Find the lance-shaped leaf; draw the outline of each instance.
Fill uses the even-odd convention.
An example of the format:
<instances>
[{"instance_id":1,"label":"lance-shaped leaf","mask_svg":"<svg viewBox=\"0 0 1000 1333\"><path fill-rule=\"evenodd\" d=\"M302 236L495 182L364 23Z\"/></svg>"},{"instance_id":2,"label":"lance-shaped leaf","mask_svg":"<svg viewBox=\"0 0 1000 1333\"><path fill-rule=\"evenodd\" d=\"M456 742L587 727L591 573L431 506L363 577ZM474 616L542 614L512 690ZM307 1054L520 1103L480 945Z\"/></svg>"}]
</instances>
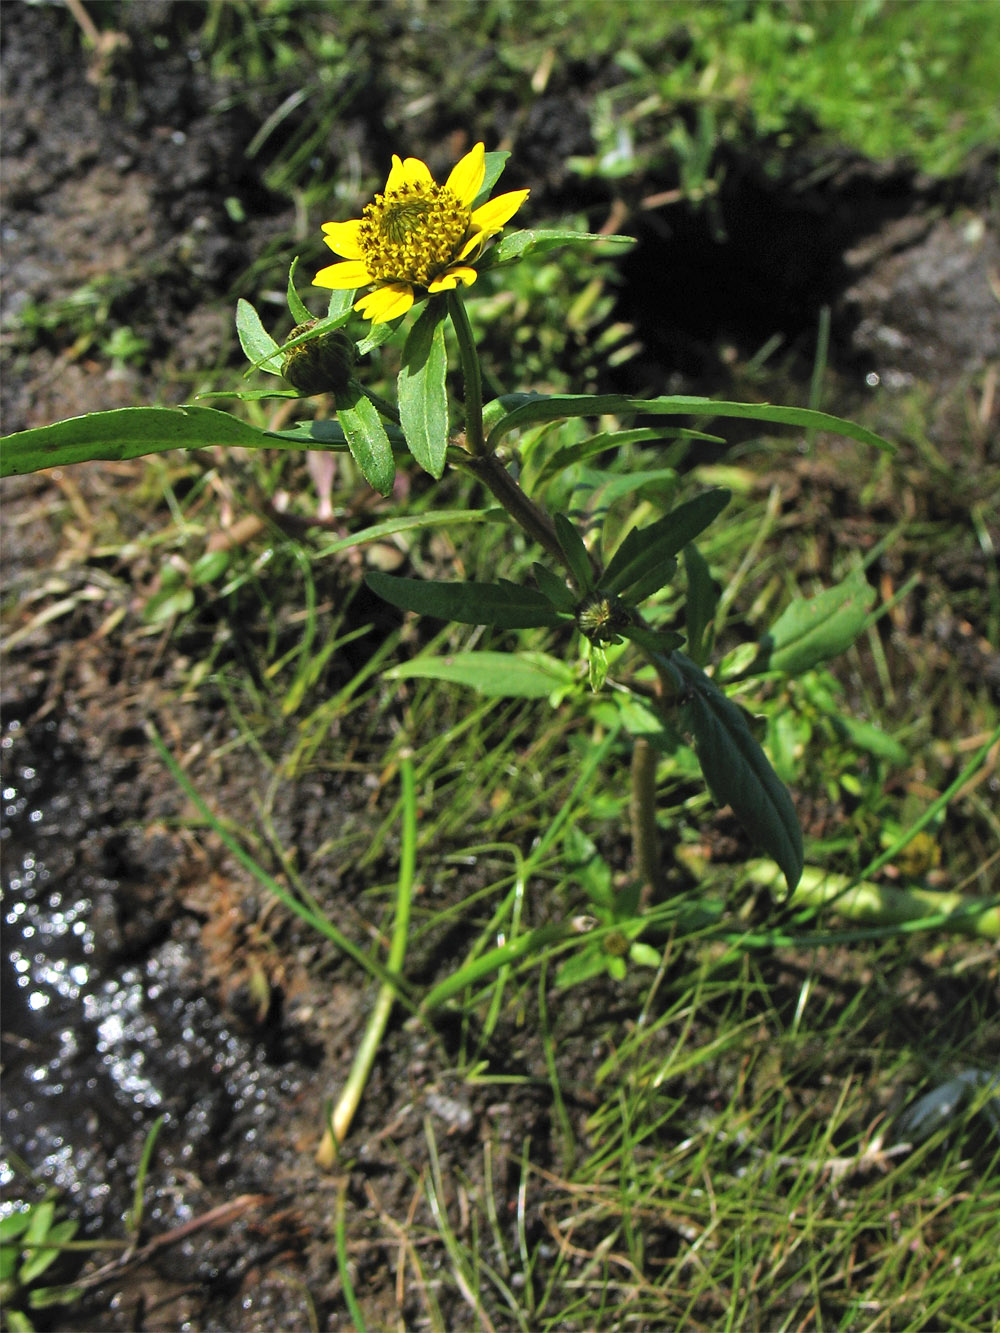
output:
<instances>
[{"instance_id":1,"label":"lance-shaped leaf","mask_svg":"<svg viewBox=\"0 0 1000 1333\"><path fill-rule=\"evenodd\" d=\"M641 399L619 394L599 395L557 395L542 397L516 407L492 427L487 442L489 448L495 451L501 439L512 431L561 419L606 415L629 416L638 414L681 415L708 418L739 418L799 427L805 431L832 431L890 453L895 452L894 446L872 431L846 419L810 409L721 401L686 395Z\"/></svg>"},{"instance_id":2,"label":"lance-shaped leaf","mask_svg":"<svg viewBox=\"0 0 1000 1333\"><path fill-rule=\"evenodd\" d=\"M450 654L445 657L422 656L394 667L384 673L386 679L431 678L467 686L484 695L492 697L547 698L556 692L563 693L573 688L576 683L576 673L570 665L543 653L507 653L483 651Z\"/></svg>"},{"instance_id":3,"label":"lance-shaped leaf","mask_svg":"<svg viewBox=\"0 0 1000 1333\"><path fill-rule=\"evenodd\" d=\"M484 176L483 183L472 205L473 210L485 203L489 198L506 165L511 152L504 150L495 150L484 153Z\"/></svg>"},{"instance_id":4,"label":"lance-shaped leaf","mask_svg":"<svg viewBox=\"0 0 1000 1333\"><path fill-rule=\"evenodd\" d=\"M290 313L296 325L312 320L313 316L300 297L294 284L294 276L300 258L296 255L290 266L288 277L286 297Z\"/></svg>"},{"instance_id":5,"label":"lance-shaped leaf","mask_svg":"<svg viewBox=\"0 0 1000 1333\"><path fill-rule=\"evenodd\" d=\"M590 591L594 585L594 573L587 550L575 525L562 514L556 513L553 520L557 538L572 574L581 592Z\"/></svg>"},{"instance_id":6,"label":"lance-shaped leaf","mask_svg":"<svg viewBox=\"0 0 1000 1333\"><path fill-rule=\"evenodd\" d=\"M369 326L368 334L356 344L356 350L359 357L366 355L380 346L387 341L394 335L400 321L396 319Z\"/></svg>"},{"instance_id":7,"label":"lance-shaped leaf","mask_svg":"<svg viewBox=\"0 0 1000 1333\"><path fill-rule=\"evenodd\" d=\"M347 448L344 430L336 420L302 421L287 429L264 432L265 438L261 443L265 443L270 447L325 449L342 452ZM391 424L384 428L390 441L402 453L405 444L401 431Z\"/></svg>"},{"instance_id":8,"label":"lance-shaped leaf","mask_svg":"<svg viewBox=\"0 0 1000 1333\"><path fill-rule=\"evenodd\" d=\"M444 328L447 306L441 302L430 302L412 327L406 341L397 382L400 420L410 450L419 465L436 479L440 478L444 469L448 437L448 416L445 380L447 368Z\"/></svg>"},{"instance_id":9,"label":"lance-shaped leaf","mask_svg":"<svg viewBox=\"0 0 1000 1333\"><path fill-rule=\"evenodd\" d=\"M556 610L572 615L576 609L576 597L563 579L546 567L537 562L532 564L532 573L539 588Z\"/></svg>"},{"instance_id":10,"label":"lance-shaped leaf","mask_svg":"<svg viewBox=\"0 0 1000 1333\"><path fill-rule=\"evenodd\" d=\"M804 858L802 834L789 793L775 773L764 752L751 733L744 714L688 659L677 653L672 660L679 667L689 691L685 711L695 739L697 757L713 797L721 805L728 804L756 844L777 862L791 891L801 876Z\"/></svg>"},{"instance_id":11,"label":"lance-shaped leaf","mask_svg":"<svg viewBox=\"0 0 1000 1333\"><path fill-rule=\"evenodd\" d=\"M656 522L643 529L632 529L622 542L606 569L601 581L602 588L625 598L636 605L661 587L672 577L677 562L671 558L709 525L730 500L731 492L720 488L708 491L679 506Z\"/></svg>"},{"instance_id":12,"label":"lance-shaped leaf","mask_svg":"<svg viewBox=\"0 0 1000 1333\"><path fill-rule=\"evenodd\" d=\"M214 409L190 406L182 408L124 408L81 416L6 436L0 443L0 476L18 475L46 468L94 460L120 461L177 448L185 449L206 448L213 445L235 445L261 448L272 442L264 431Z\"/></svg>"},{"instance_id":13,"label":"lance-shaped leaf","mask_svg":"<svg viewBox=\"0 0 1000 1333\"><path fill-rule=\"evenodd\" d=\"M645 427L604 431L580 441L557 448L538 470L536 485L540 486L574 464L585 461L604 452L621 449L623 445L649 443L663 441L699 441L720 444L726 443L721 437L704 432L678 427ZM490 421L487 428L491 431L496 421ZM511 408L525 404L511 404Z\"/></svg>"},{"instance_id":14,"label":"lance-shaped leaf","mask_svg":"<svg viewBox=\"0 0 1000 1333\"><path fill-rule=\"evenodd\" d=\"M394 460L391 445L377 409L359 388L351 387L337 394L337 417L352 455L369 485L385 496L391 491L395 475Z\"/></svg>"},{"instance_id":15,"label":"lance-shaped leaf","mask_svg":"<svg viewBox=\"0 0 1000 1333\"><path fill-rule=\"evenodd\" d=\"M712 577L707 561L695 545L688 543L683 552L687 583L687 596L685 604L685 616L688 641L688 655L700 666L706 662L711 649L711 638L710 629L719 599L719 589Z\"/></svg>"},{"instance_id":16,"label":"lance-shaped leaf","mask_svg":"<svg viewBox=\"0 0 1000 1333\"><path fill-rule=\"evenodd\" d=\"M200 393L196 395L199 402L214 400L224 400L257 401L279 399L296 399L303 396L297 389L275 387L247 390L212 391Z\"/></svg>"},{"instance_id":17,"label":"lance-shaped leaf","mask_svg":"<svg viewBox=\"0 0 1000 1333\"><path fill-rule=\"evenodd\" d=\"M244 298L240 298L237 303L236 326L241 346L248 360L258 368L272 374L281 375L281 357L270 355L278 352L278 344L270 334L266 331L254 306Z\"/></svg>"},{"instance_id":18,"label":"lance-shaped leaf","mask_svg":"<svg viewBox=\"0 0 1000 1333\"><path fill-rule=\"evenodd\" d=\"M644 626L627 626L618 631L622 637L636 643L651 653L660 654L667 654L672 652L684 642L683 636L673 631L650 629Z\"/></svg>"},{"instance_id":19,"label":"lance-shaped leaf","mask_svg":"<svg viewBox=\"0 0 1000 1333\"><path fill-rule=\"evenodd\" d=\"M796 675L832 658L850 646L864 627L875 592L862 575L856 572L840 583L810 598L797 598L790 603L760 643L760 666Z\"/></svg>"},{"instance_id":20,"label":"lance-shaped leaf","mask_svg":"<svg viewBox=\"0 0 1000 1333\"><path fill-rule=\"evenodd\" d=\"M485 267L515 262L531 254L539 255L563 246L582 246L607 245L621 251L636 244L636 238L624 235L607 235L586 233L565 229L525 229L506 234L500 239L489 253Z\"/></svg>"},{"instance_id":21,"label":"lance-shaped leaf","mask_svg":"<svg viewBox=\"0 0 1000 1333\"><path fill-rule=\"evenodd\" d=\"M467 582L453 583L406 579L374 571L365 576L367 584L377 595L398 608L461 623L493 626L499 628L530 628L561 625L565 621L540 591L505 581L494 583Z\"/></svg>"},{"instance_id":22,"label":"lance-shaped leaf","mask_svg":"<svg viewBox=\"0 0 1000 1333\"><path fill-rule=\"evenodd\" d=\"M346 318L350 316L354 302L355 289L332 290L329 294L328 308L327 315L331 320L338 319L342 316Z\"/></svg>"}]
</instances>

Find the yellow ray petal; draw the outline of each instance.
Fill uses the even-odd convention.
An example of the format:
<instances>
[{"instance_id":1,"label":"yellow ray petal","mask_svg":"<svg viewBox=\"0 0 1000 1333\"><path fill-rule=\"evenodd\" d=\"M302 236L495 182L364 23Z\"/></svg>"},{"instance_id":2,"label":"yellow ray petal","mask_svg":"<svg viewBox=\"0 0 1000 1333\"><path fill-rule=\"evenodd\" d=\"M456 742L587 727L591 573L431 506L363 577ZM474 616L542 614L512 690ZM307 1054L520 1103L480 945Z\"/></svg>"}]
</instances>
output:
<instances>
[{"instance_id":1,"label":"yellow ray petal","mask_svg":"<svg viewBox=\"0 0 1000 1333\"><path fill-rule=\"evenodd\" d=\"M529 190L507 192L488 201L472 213L472 226L479 228L487 235L501 229L524 202L529 194Z\"/></svg>"},{"instance_id":2,"label":"yellow ray petal","mask_svg":"<svg viewBox=\"0 0 1000 1333\"><path fill-rule=\"evenodd\" d=\"M433 178L426 164L419 159L414 158L400 159L397 155L393 155L393 164L385 188L385 194L406 184L417 186L429 186L433 184Z\"/></svg>"},{"instance_id":3,"label":"yellow ray petal","mask_svg":"<svg viewBox=\"0 0 1000 1333\"><path fill-rule=\"evenodd\" d=\"M365 286L373 281L373 277L364 262L350 260L328 266L320 270L313 279L313 284L335 290L345 290Z\"/></svg>"},{"instance_id":4,"label":"yellow ray petal","mask_svg":"<svg viewBox=\"0 0 1000 1333\"><path fill-rule=\"evenodd\" d=\"M451 268L445 273L434 279L428 286L429 293L434 293L455 288L459 282L470 287L476 280L478 276L477 271L470 267L456 266Z\"/></svg>"},{"instance_id":5,"label":"yellow ray petal","mask_svg":"<svg viewBox=\"0 0 1000 1333\"><path fill-rule=\"evenodd\" d=\"M482 186L485 175L485 152L483 143L479 143L458 162L449 175L446 185L465 207L470 207Z\"/></svg>"},{"instance_id":6,"label":"yellow ray petal","mask_svg":"<svg viewBox=\"0 0 1000 1333\"><path fill-rule=\"evenodd\" d=\"M360 219L343 222L331 222L323 224L324 239L326 244L336 253L347 259L360 259L362 255L359 238Z\"/></svg>"},{"instance_id":7,"label":"yellow ray petal","mask_svg":"<svg viewBox=\"0 0 1000 1333\"><path fill-rule=\"evenodd\" d=\"M354 309L374 324L388 321L404 314L410 309L414 300L413 288L407 284L389 283L368 293L355 303Z\"/></svg>"}]
</instances>

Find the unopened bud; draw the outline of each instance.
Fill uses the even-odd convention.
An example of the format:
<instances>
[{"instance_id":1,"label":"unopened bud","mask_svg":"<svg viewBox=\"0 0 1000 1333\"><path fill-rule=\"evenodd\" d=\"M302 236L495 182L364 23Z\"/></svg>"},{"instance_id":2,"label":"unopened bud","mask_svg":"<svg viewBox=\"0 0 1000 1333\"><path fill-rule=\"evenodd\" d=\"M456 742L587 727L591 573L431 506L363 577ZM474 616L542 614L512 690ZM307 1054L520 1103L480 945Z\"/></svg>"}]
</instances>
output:
<instances>
[{"instance_id":1,"label":"unopened bud","mask_svg":"<svg viewBox=\"0 0 1000 1333\"><path fill-rule=\"evenodd\" d=\"M600 591L596 591L589 594L577 608L576 623L580 632L594 644L618 642L618 633L633 623L631 612L616 595Z\"/></svg>"},{"instance_id":2,"label":"unopened bud","mask_svg":"<svg viewBox=\"0 0 1000 1333\"><path fill-rule=\"evenodd\" d=\"M356 356L354 346L350 339L337 329L291 349L285 353L282 370L283 377L298 391L306 396L322 393L336 393L345 389L352 377ZM293 329L290 339L301 336L317 325L318 321L314 319L299 325Z\"/></svg>"}]
</instances>

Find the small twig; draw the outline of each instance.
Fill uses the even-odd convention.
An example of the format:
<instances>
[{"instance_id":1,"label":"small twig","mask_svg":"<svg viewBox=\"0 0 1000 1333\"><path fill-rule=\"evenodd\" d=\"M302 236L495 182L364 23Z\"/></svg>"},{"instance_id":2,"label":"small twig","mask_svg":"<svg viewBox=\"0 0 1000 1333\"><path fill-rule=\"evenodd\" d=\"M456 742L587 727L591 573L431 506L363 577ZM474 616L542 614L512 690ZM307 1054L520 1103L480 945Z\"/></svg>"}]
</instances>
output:
<instances>
[{"instance_id":1,"label":"small twig","mask_svg":"<svg viewBox=\"0 0 1000 1333\"><path fill-rule=\"evenodd\" d=\"M71 1284L73 1290L83 1290L98 1286L110 1279L119 1277L126 1270L143 1264L155 1254L176 1244L190 1235L207 1227L214 1227L227 1224L246 1211L269 1202L273 1196L261 1194L250 1195L243 1195L219 1205L198 1217L191 1219L152 1239L140 1248L133 1243L124 1253L101 1268Z\"/></svg>"}]
</instances>

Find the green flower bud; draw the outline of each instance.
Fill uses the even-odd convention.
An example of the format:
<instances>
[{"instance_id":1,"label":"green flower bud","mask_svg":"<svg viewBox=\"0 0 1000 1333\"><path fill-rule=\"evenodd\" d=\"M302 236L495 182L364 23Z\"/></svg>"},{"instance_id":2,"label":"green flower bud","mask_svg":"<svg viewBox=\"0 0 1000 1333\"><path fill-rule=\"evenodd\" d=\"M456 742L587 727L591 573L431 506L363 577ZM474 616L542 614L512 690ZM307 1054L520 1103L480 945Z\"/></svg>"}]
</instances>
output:
<instances>
[{"instance_id":1,"label":"green flower bud","mask_svg":"<svg viewBox=\"0 0 1000 1333\"><path fill-rule=\"evenodd\" d=\"M581 633L594 644L619 641L618 633L633 623L630 609L615 595L598 590L589 594L576 608L576 624Z\"/></svg>"},{"instance_id":2,"label":"green flower bud","mask_svg":"<svg viewBox=\"0 0 1000 1333\"><path fill-rule=\"evenodd\" d=\"M307 396L327 392L335 394L346 389L352 377L356 356L354 345L348 337L336 329L293 348L285 353L282 369L283 376L294 389ZM294 327L289 340L309 332L319 322L314 319Z\"/></svg>"}]
</instances>

